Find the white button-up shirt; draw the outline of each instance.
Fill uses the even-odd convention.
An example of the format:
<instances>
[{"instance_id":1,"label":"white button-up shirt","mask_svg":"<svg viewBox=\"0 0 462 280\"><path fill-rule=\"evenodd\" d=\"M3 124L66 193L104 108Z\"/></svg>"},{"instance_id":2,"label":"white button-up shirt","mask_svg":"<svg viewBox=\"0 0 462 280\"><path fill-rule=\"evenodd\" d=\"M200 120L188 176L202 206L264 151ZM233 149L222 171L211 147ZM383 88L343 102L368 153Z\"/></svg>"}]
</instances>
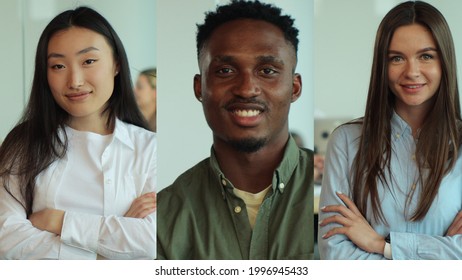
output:
<instances>
[{"instance_id":1,"label":"white button-up shirt","mask_svg":"<svg viewBox=\"0 0 462 280\"><path fill-rule=\"evenodd\" d=\"M155 191L157 173L156 158L157 141L154 133L117 120L112 139L100 158L104 184L96 182L103 189L102 204L102 213L95 213L86 209L66 209L65 204L56 208L59 186L65 180L66 168L73 159L72 151L68 151L65 157L56 161L36 178L33 213L48 208L64 210L65 214L61 236L35 228L27 218L24 208L1 186L0 191L0 258L5 259L95 259L100 256L110 259L154 259L156 254L156 213L152 214L143 219L122 217L130 207L134 199L146 193ZM19 198L16 178L11 177L9 188ZM85 195L94 200L94 194L84 187L82 191L89 191ZM59 193L60 197L67 194Z\"/></svg>"}]
</instances>

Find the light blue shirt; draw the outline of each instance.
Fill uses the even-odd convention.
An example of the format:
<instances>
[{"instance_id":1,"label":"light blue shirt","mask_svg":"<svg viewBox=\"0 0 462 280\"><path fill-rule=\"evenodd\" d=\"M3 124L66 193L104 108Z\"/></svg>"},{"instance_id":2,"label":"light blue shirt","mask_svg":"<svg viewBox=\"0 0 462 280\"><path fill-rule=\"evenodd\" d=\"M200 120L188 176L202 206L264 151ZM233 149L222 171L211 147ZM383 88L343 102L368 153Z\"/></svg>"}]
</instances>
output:
<instances>
[{"instance_id":1,"label":"light blue shirt","mask_svg":"<svg viewBox=\"0 0 462 280\"><path fill-rule=\"evenodd\" d=\"M395 112L391 121L391 135L392 152L390 165L393 180L389 181L390 189L378 181L378 190L382 209L388 225L384 224L373 219L372 209L369 204L366 218L377 233L385 237L390 234L393 259L462 259L462 234L450 237L445 236L447 230L462 207L462 159L460 149L456 164L452 170L443 178L437 195L423 220L415 222L409 220L416 208L421 186L417 179L418 173L414 155L416 147L410 128ZM343 204L336 194L337 190L351 197L352 178L351 173L352 167L358 148L361 129L361 124L348 124L337 128L331 135L326 154L324 175L320 200L320 206ZM382 255L369 253L359 248L344 235L339 234L323 240L322 235L339 224L330 224L319 228L318 242L321 259L385 259ZM413 187L417 188L411 201L406 205L407 197ZM333 214L320 211L319 216L320 221ZM387 178L389 178L388 170L385 170Z\"/></svg>"}]
</instances>

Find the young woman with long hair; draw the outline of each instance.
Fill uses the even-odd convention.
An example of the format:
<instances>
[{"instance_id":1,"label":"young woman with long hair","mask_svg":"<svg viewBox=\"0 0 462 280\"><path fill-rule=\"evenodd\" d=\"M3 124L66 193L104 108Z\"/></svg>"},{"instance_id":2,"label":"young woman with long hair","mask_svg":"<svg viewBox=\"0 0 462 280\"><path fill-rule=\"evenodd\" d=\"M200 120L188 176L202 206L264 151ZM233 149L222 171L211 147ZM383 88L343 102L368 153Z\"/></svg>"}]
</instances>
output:
<instances>
[{"instance_id":1,"label":"young woman with long hair","mask_svg":"<svg viewBox=\"0 0 462 280\"><path fill-rule=\"evenodd\" d=\"M366 109L364 117L341 126L333 132L327 149L320 204L319 247L321 259L457 259L462 257L462 218L458 214L462 207L462 161L459 147L461 140L460 132L461 122L454 44L448 24L441 13L431 5L420 1L410 1L398 5L386 15L379 26L376 38L371 76Z\"/></svg>"},{"instance_id":2,"label":"young woman with long hair","mask_svg":"<svg viewBox=\"0 0 462 280\"><path fill-rule=\"evenodd\" d=\"M155 214L156 142L155 134L146 130L147 126L134 98L127 57L121 41L107 20L94 10L85 6L59 14L45 28L38 42L33 83L29 101L21 119L8 135L0 149L0 258L9 259L151 259L155 257Z\"/></svg>"}]
</instances>

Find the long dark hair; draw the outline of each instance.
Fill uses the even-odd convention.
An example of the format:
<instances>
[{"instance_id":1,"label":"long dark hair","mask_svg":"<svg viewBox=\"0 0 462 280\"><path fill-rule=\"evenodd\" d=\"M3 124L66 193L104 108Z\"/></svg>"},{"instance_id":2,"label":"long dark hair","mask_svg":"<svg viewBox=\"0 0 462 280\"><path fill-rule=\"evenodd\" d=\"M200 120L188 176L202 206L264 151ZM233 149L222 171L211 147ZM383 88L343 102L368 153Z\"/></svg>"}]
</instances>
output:
<instances>
[{"instance_id":1,"label":"long dark hair","mask_svg":"<svg viewBox=\"0 0 462 280\"><path fill-rule=\"evenodd\" d=\"M395 95L391 92L388 82L388 49L394 32L398 27L414 24L420 24L431 32L436 43L441 62L442 76L439 88L435 94L435 99L433 107L429 112L422 127L416 146L416 160L419 172L419 181L422 187L417 207L410 219L415 221L423 219L427 213L438 191L439 186L443 178L451 169L455 163L460 142L459 128L461 120L454 45L449 26L441 13L431 5L420 1L408 1L393 8L383 19L378 29L375 44L373 62L365 115L362 121L362 135L360 139L359 148L352 168L353 180L352 196L355 203L363 214L366 216L367 206L370 201L374 218L385 222L378 195L377 183L379 179L385 186L390 187L391 175L390 160L392 152L391 141L391 127L390 123L395 105ZM407 206L415 192L411 191L408 195ZM390 174L389 178L385 175L386 171Z\"/></svg>"},{"instance_id":2,"label":"long dark hair","mask_svg":"<svg viewBox=\"0 0 462 280\"><path fill-rule=\"evenodd\" d=\"M119 72L114 78L114 90L102 113L108 115L107 128L113 128L116 118L128 123L147 129L147 124L138 108L134 97L128 61L125 50L121 41L107 20L93 9L86 7L80 7L74 10L65 11L54 18L45 28L39 40L36 53L34 77L30 97L22 117L18 123L7 136L0 148L0 176L4 188L17 200L24 206L28 217L32 212L34 188L36 177L56 160L63 157L66 153L68 144L66 135L59 135L59 131L63 130L69 119L69 114L56 103L52 95L47 78L47 54L49 40L56 32L74 27L86 28L102 35L112 49L115 60L119 68ZM9 187L11 176L15 176L19 187L20 196L12 194L17 192Z\"/></svg>"}]
</instances>

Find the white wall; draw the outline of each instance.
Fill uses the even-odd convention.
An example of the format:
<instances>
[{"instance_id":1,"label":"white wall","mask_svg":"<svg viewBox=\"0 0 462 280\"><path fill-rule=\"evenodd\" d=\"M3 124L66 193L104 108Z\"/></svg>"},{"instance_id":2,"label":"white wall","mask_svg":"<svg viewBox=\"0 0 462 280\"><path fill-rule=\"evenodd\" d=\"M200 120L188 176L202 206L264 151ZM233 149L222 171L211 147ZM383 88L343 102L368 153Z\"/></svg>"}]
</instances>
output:
<instances>
[{"instance_id":1,"label":"white wall","mask_svg":"<svg viewBox=\"0 0 462 280\"><path fill-rule=\"evenodd\" d=\"M4 0L0 2L0 34L2 34L2 38L0 41L0 59L2 67L0 67L0 82L1 86L0 95L0 142L15 124L22 110L24 102L23 64L22 32L23 25L22 24L21 1L13 0Z\"/></svg>"},{"instance_id":2,"label":"white wall","mask_svg":"<svg viewBox=\"0 0 462 280\"><path fill-rule=\"evenodd\" d=\"M172 183L175 178L201 160L209 156L212 143L212 134L205 120L200 103L195 99L193 89L193 76L199 72L197 64L195 43L196 23L203 23L205 11L214 10L216 5L229 2L225 1L202 0L198 1L168 0L158 0L157 5L158 45L158 128L159 149L158 158L158 172L159 176L158 185L162 188ZM265 2L276 3L286 13L294 17L296 24L300 31L299 60L297 70L302 76L303 86L302 97L292 105L289 121L290 129L299 132L305 140L306 146L313 147L312 135L313 127L313 70L312 66L313 62L312 52L313 2L309 0L281 0Z\"/></svg>"},{"instance_id":3,"label":"white wall","mask_svg":"<svg viewBox=\"0 0 462 280\"><path fill-rule=\"evenodd\" d=\"M380 22L387 12L396 5L404 1L396 0L315 0L315 30L314 35L315 69L314 73L315 85L315 116L334 118L354 118L363 116L365 107L372 63L373 48L377 29ZM462 70L462 24L460 14L462 7L462 0L428 0L427 2L435 6L445 17L450 27L455 41L459 76Z\"/></svg>"},{"instance_id":4,"label":"white wall","mask_svg":"<svg viewBox=\"0 0 462 280\"><path fill-rule=\"evenodd\" d=\"M104 16L111 24L121 39L127 52L131 68L133 80L136 79L138 73L145 68L156 66L156 3L152 0L134 0L130 1L120 0L1 0L0 4L0 31L2 35L0 42L0 57L2 64L0 71L0 80L2 87L0 94L0 142L17 122L29 95L33 76L36 46L41 33L50 20L60 12L83 5L92 7Z\"/></svg>"}]
</instances>

